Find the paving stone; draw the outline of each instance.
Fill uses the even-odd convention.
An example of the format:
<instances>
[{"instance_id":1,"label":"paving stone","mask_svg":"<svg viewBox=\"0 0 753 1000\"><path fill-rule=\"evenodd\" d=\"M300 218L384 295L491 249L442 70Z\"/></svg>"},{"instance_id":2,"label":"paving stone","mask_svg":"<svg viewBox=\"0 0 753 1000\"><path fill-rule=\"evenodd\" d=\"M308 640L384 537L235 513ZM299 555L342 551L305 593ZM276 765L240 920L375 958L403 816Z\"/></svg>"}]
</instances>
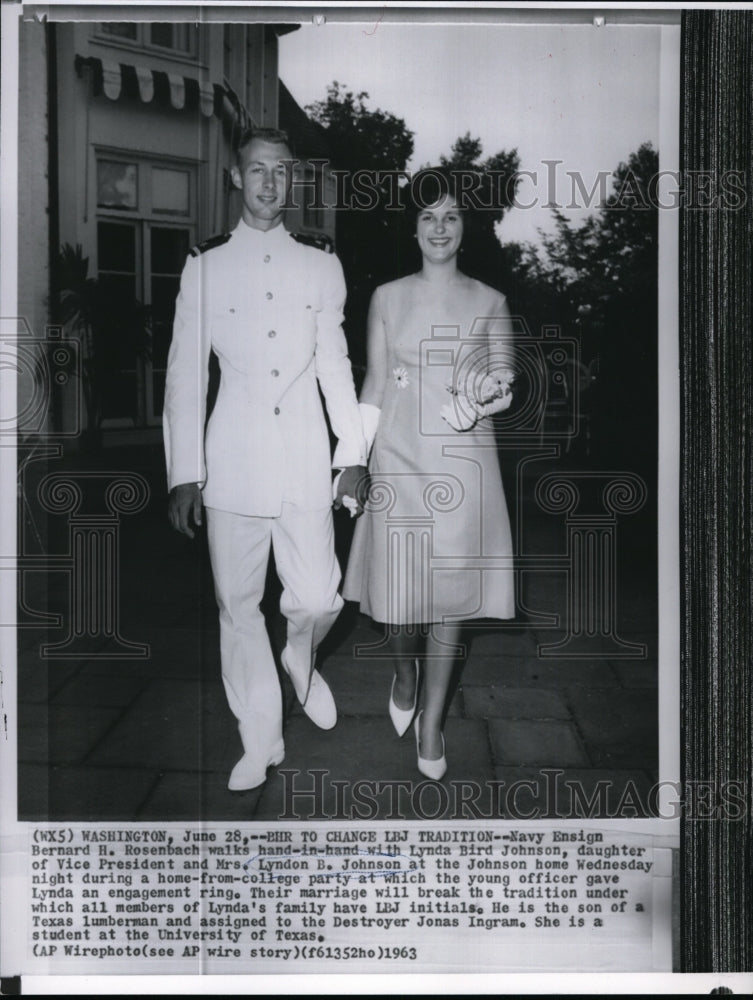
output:
<instances>
[{"instance_id":1,"label":"paving stone","mask_svg":"<svg viewBox=\"0 0 753 1000\"><path fill-rule=\"evenodd\" d=\"M469 659L475 659L479 657L506 658L536 657L536 650L533 633L529 628L523 628L519 626L507 628L501 626L494 629L474 629L470 627L463 632L463 640L469 644Z\"/></svg>"},{"instance_id":2,"label":"paving stone","mask_svg":"<svg viewBox=\"0 0 753 1000\"><path fill-rule=\"evenodd\" d=\"M148 793L155 780L155 772L148 770L113 768L95 768L84 766L53 766L19 763L19 819L25 821L131 821L136 819L137 809Z\"/></svg>"},{"instance_id":3,"label":"paving stone","mask_svg":"<svg viewBox=\"0 0 753 1000\"><path fill-rule=\"evenodd\" d=\"M143 627L183 627L217 618L217 608L211 576L205 571L199 572L179 561L160 565L155 558L161 547L157 545L151 552L140 547L133 565L121 563L120 574L121 630L130 637L131 633ZM145 566L148 570L148 587L144 575Z\"/></svg>"},{"instance_id":4,"label":"paving stone","mask_svg":"<svg viewBox=\"0 0 753 1000\"><path fill-rule=\"evenodd\" d=\"M404 818L425 818L441 806L442 800L428 785L415 802L418 815L411 804L413 790L426 779L417 771L415 741L410 732L399 740L387 719L341 719L332 732L311 731L312 723L304 718L293 718L286 729L286 758L284 764L265 784L255 819L292 819L295 811L301 819L310 819L316 805L312 796L290 797L292 793L312 791L318 787L322 794L317 800L318 810L328 818L336 818L339 803L341 818L358 819L357 808L365 819L387 819L392 808ZM492 776L485 725L475 720L449 719L446 728L448 771L442 783L449 788L447 804L451 809L454 802L453 781L487 782ZM399 782L409 782L409 787L402 792L395 786L387 786L380 792L375 784L361 787L362 804L355 800L352 793L359 794L356 782ZM320 779L311 773L316 770L326 772ZM345 782L337 793L334 782ZM296 772L285 776L280 771Z\"/></svg>"},{"instance_id":5,"label":"paving stone","mask_svg":"<svg viewBox=\"0 0 753 1000\"><path fill-rule=\"evenodd\" d=\"M132 676L142 675L149 678L161 678L220 680L219 631L181 628L158 628L150 627L141 629L138 633L139 641L149 646L148 656L144 659L119 661L112 660L90 661L86 664L88 672L112 675L114 671L123 671Z\"/></svg>"},{"instance_id":6,"label":"paving stone","mask_svg":"<svg viewBox=\"0 0 753 1000\"><path fill-rule=\"evenodd\" d=\"M30 622L28 626L16 627L16 644L19 660L23 657L38 655L42 646L58 639L60 625L56 625L52 622L34 624Z\"/></svg>"},{"instance_id":7,"label":"paving stone","mask_svg":"<svg viewBox=\"0 0 753 1000\"><path fill-rule=\"evenodd\" d=\"M391 661L394 656L394 641L389 626L375 622L355 611L356 606L349 602L320 648L323 658L333 655L348 655L355 660L362 659ZM491 625L484 621L480 623L473 622L465 625L461 632L459 656L465 658L471 654L520 656L533 653L533 649L527 628L522 625Z\"/></svg>"},{"instance_id":8,"label":"paving stone","mask_svg":"<svg viewBox=\"0 0 753 1000\"><path fill-rule=\"evenodd\" d=\"M321 667L322 673L330 686L337 705L339 715L350 716L379 716L388 717L388 704L393 674L393 662L386 660L354 660L347 656L333 655L324 660ZM458 716L462 714L462 701L456 694L450 698L449 715ZM290 709L292 715L305 714L296 699L292 696ZM285 678L286 691L292 692L292 684Z\"/></svg>"},{"instance_id":9,"label":"paving stone","mask_svg":"<svg viewBox=\"0 0 753 1000\"><path fill-rule=\"evenodd\" d=\"M67 568L50 566L46 553L37 552L32 554L37 561L33 564L29 563L21 569L21 580L18 597L22 621L25 614L32 620L36 612L58 613L67 607L67 597L69 590L70 573ZM56 554L67 550L68 539L67 534L59 548L53 548L51 542L47 543L48 551Z\"/></svg>"},{"instance_id":10,"label":"paving stone","mask_svg":"<svg viewBox=\"0 0 753 1000\"><path fill-rule=\"evenodd\" d=\"M618 575L616 597L615 631L620 638L631 640L639 634L642 642L649 641L657 635L658 612L655 569L647 575L639 568L630 567L630 572L623 566ZM568 596L566 571L529 570L521 574L522 584L521 603L531 612L531 627L536 627L536 615L556 616L556 627L565 630L568 618ZM546 623L541 621L541 629L546 631ZM546 637L541 637L541 641L546 641Z\"/></svg>"},{"instance_id":11,"label":"paving stone","mask_svg":"<svg viewBox=\"0 0 753 1000\"><path fill-rule=\"evenodd\" d=\"M499 815L514 819L551 818L555 819L600 818L635 818L644 815L648 816L653 805L650 794L651 780L644 771L565 768L536 769L527 767L498 766L495 772L497 780L504 783L498 794Z\"/></svg>"},{"instance_id":12,"label":"paving stone","mask_svg":"<svg viewBox=\"0 0 753 1000\"><path fill-rule=\"evenodd\" d=\"M521 584L518 596L519 601L530 613L534 624L537 615L560 616L564 614L566 605L567 570L550 570L543 566L539 569L531 569L523 570L520 575ZM525 549L525 555L539 555L545 563L547 556L553 555L559 559L564 552L564 539L561 547L548 545L543 538L538 540L538 544L529 543Z\"/></svg>"},{"instance_id":13,"label":"paving stone","mask_svg":"<svg viewBox=\"0 0 753 1000\"><path fill-rule=\"evenodd\" d=\"M483 718L534 719L569 719L569 712L560 692L556 690L533 688L516 688L496 686L476 686L465 684L463 690L466 716Z\"/></svg>"},{"instance_id":14,"label":"paving stone","mask_svg":"<svg viewBox=\"0 0 753 1000\"><path fill-rule=\"evenodd\" d=\"M131 703L145 687L146 681L143 677L125 676L112 672L108 674L93 672L84 667L71 679L60 687L58 691L50 699L50 704L65 705L123 707Z\"/></svg>"},{"instance_id":15,"label":"paving stone","mask_svg":"<svg viewBox=\"0 0 753 1000\"><path fill-rule=\"evenodd\" d=\"M327 658L322 665L322 672L333 692L338 709L339 714L345 716L376 716L383 717L387 715L389 691L393 672L391 664L387 661L363 660L354 660L347 656L334 655ZM294 698L292 712L299 715L303 710Z\"/></svg>"},{"instance_id":16,"label":"paving stone","mask_svg":"<svg viewBox=\"0 0 753 1000\"><path fill-rule=\"evenodd\" d=\"M565 767L588 766L589 761L571 724L559 721L523 721L490 719L489 726L494 758L499 765L540 765Z\"/></svg>"},{"instance_id":17,"label":"paving stone","mask_svg":"<svg viewBox=\"0 0 753 1000\"><path fill-rule=\"evenodd\" d=\"M150 644L147 660L42 660L38 648L66 636L70 580L64 573L31 573L24 582L27 608L64 614L61 627L19 630L20 759L26 796L40 818L48 814L48 801L65 818L124 818L127 810L140 809L140 819L276 819L283 806L283 780L275 770L262 790L239 794L226 791L227 775L241 752L236 723L228 709L220 677L218 620L204 532L193 544L170 530L165 518L163 490L156 488L146 511L121 520L119 573L121 632L129 640ZM555 644L565 633L545 618L565 614L566 575L556 568L520 572L520 618L507 623L477 622L462 631L469 652L453 696L446 728L449 768L444 787L461 782L483 789L496 776L512 779L558 766L587 790L603 777L618 788L629 780L650 782L657 768L655 566L643 543L651 533L650 523L638 524L640 515L619 525L618 634L625 640L647 643L648 660L614 658L603 643L601 659L548 656L538 646ZM393 652L379 642L385 631L348 603L321 648L323 672L333 687L341 718L333 733L319 731L302 713L286 676L283 680L288 755L283 768L328 770L330 780L398 780L419 783L412 732L398 740L387 715ZM560 555L566 551L565 519L538 511L531 492L541 474L560 465L543 460L526 466L521 497L510 494L519 516L525 554ZM276 656L285 644L285 622L279 612L279 585L271 562L264 608ZM164 480L163 460L158 448L118 454L155 484ZM59 517L49 530L49 551L64 552L68 542L67 521ZM336 543L344 566L353 525L336 517ZM386 817L390 801L381 798L377 815ZM408 794L405 815L413 816Z\"/></svg>"},{"instance_id":18,"label":"paving stone","mask_svg":"<svg viewBox=\"0 0 753 1000\"><path fill-rule=\"evenodd\" d=\"M87 705L44 705L23 703L19 705L18 720L18 760L28 762L59 764L81 763L91 748L107 733L121 713L121 709Z\"/></svg>"},{"instance_id":19,"label":"paving stone","mask_svg":"<svg viewBox=\"0 0 753 1000\"><path fill-rule=\"evenodd\" d=\"M645 687L654 688L658 686L658 665L655 660L631 661L613 661L612 668L624 687L633 688Z\"/></svg>"},{"instance_id":20,"label":"paving stone","mask_svg":"<svg viewBox=\"0 0 753 1000\"><path fill-rule=\"evenodd\" d=\"M463 680L465 684L520 687L561 688L576 684L605 686L611 684L618 688L617 678L613 673L609 662L605 660L590 661L558 660L544 660L528 658L515 659L471 656L465 668Z\"/></svg>"},{"instance_id":21,"label":"paving stone","mask_svg":"<svg viewBox=\"0 0 753 1000\"><path fill-rule=\"evenodd\" d=\"M60 626L48 628L45 633L38 633L36 642L19 651L19 659L28 657L56 663L68 663L79 664L92 655L98 655L113 642L109 637L102 635L89 635L78 637L71 643L70 638L70 615L66 609Z\"/></svg>"},{"instance_id":22,"label":"paving stone","mask_svg":"<svg viewBox=\"0 0 753 1000\"><path fill-rule=\"evenodd\" d=\"M224 771L182 772L169 771L160 775L148 798L139 809L137 819L141 821L161 820L166 821L184 820L189 823L204 820L219 821L223 820L252 821L262 787L241 792L232 792L227 789L229 770Z\"/></svg>"},{"instance_id":23,"label":"paving stone","mask_svg":"<svg viewBox=\"0 0 753 1000\"><path fill-rule=\"evenodd\" d=\"M98 766L153 767L168 770L225 770L234 764L240 749L236 723L229 711L221 684L206 684L197 682L160 679L152 682L130 707L103 741L93 750L88 762Z\"/></svg>"},{"instance_id":24,"label":"paving stone","mask_svg":"<svg viewBox=\"0 0 753 1000\"><path fill-rule=\"evenodd\" d=\"M656 692L638 689L622 689L617 696L614 690L608 689L579 687L567 690L567 696L574 720L581 732L594 767L645 768L655 771L658 766L658 701Z\"/></svg>"},{"instance_id":25,"label":"paving stone","mask_svg":"<svg viewBox=\"0 0 753 1000\"><path fill-rule=\"evenodd\" d=\"M82 668L80 663L73 661L58 661L44 660L27 652L18 656L17 679L17 699L22 702L47 702Z\"/></svg>"},{"instance_id":26,"label":"paving stone","mask_svg":"<svg viewBox=\"0 0 753 1000\"><path fill-rule=\"evenodd\" d=\"M649 655L656 655L656 638L654 633L639 632L629 633L621 632L614 638L598 635L567 641L566 633L561 630L550 630L536 629L536 654L539 659L549 659L585 661L591 659L643 661Z\"/></svg>"}]
</instances>

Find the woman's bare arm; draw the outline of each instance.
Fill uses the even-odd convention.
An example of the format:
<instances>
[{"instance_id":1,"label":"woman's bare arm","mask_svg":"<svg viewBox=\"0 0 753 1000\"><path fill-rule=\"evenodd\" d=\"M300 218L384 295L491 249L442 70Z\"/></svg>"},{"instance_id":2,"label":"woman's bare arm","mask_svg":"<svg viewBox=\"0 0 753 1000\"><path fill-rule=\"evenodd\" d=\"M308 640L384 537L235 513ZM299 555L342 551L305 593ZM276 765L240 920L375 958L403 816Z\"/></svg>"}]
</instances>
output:
<instances>
[{"instance_id":1,"label":"woman's bare arm","mask_svg":"<svg viewBox=\"0 0 753 1000\"><path fill-rule=\"evenodd\" d=\"M369 404L381 408L387 381L388 353L386 332L379 302L379 288L372 295L369 310L367 324L367 370L360 396L360 402Z\"/></svg>"}]
</instances>

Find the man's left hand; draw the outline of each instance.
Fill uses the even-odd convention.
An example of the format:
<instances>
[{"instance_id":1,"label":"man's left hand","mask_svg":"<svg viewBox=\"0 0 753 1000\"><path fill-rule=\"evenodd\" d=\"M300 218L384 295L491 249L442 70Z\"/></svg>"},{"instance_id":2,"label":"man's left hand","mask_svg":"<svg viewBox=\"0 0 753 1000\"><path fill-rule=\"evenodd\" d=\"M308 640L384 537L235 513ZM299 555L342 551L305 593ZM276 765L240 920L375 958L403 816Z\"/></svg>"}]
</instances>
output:
<instances>
[{"instance_id":1,"label":"man's left hand","mask_svg":"<svg viewBox=\"0 0 753 1000\"><path fill-rule=\"evenodd\" d=\"M338 481L337 493L334 503L335 510L343 506L343 501L346 496L353 498L358 504L356 515L362 513L368 492L368 469L364 466L358 465L345 468Z\"/></svg>"}]
</instances>

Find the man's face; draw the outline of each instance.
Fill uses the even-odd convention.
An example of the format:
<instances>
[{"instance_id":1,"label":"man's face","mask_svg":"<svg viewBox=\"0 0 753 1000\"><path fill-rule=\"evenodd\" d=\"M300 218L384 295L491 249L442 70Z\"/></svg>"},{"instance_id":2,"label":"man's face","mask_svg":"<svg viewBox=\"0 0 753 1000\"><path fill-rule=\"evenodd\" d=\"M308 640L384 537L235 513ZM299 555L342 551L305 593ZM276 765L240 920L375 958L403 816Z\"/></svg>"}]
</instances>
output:
<instances>
[{"instance_id":1,"label":"man's face","mask_svg":"<svg viewBox=\"0 0 753 1000\"><path fill-rule=\"evenodd\" d=\"M292 156L288 147L283 143L273 143L255 138L240 151L240 163L232 168L231 177L234 185L243 192L243 221L253 228L268 230L280 223L290 181L290 163Z\"/></svg>"}]
</instances>

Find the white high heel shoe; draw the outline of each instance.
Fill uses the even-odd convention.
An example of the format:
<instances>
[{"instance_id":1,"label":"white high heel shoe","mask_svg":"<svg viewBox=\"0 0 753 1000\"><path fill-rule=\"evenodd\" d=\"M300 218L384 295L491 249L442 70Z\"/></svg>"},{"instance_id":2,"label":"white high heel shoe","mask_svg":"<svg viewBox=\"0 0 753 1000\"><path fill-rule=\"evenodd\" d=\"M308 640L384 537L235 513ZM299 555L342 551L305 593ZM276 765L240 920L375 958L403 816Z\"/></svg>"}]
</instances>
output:
<instances>
[{"instance_id":1,"label":"white high heel shoe","mask_svg":"<svg viewBox=\"0 0 753 1000\"><path fill-rule=\"evenodd\" d=\"M394 700L394 688L396 676L394 673L393 675L388 709L389 715L398 736L402 737L409 727L415 715L417 702L417 695L419 680L419 664L418 659L415 660L416 674L416 680L413 701L413 705L408 709L402 709L397 706Z\"/></svg>"},{"instance_id":2,"label":"white high heel shoe","mask_svg":"<svg viewBox=\"0 0 753 1000\"><path fill-rule=\"evenodd\" d=\"M447 763L445 753L446 749L445 744L444 734L440 733L442 740L442 756L437 759L428 759L421 757L420 748L420 738L419 733L421 712L419 712L414 723L414 728L416 743L418 770L428 778L438 781L443 777L447 769Z\"/></svg>"}]
</instances>

